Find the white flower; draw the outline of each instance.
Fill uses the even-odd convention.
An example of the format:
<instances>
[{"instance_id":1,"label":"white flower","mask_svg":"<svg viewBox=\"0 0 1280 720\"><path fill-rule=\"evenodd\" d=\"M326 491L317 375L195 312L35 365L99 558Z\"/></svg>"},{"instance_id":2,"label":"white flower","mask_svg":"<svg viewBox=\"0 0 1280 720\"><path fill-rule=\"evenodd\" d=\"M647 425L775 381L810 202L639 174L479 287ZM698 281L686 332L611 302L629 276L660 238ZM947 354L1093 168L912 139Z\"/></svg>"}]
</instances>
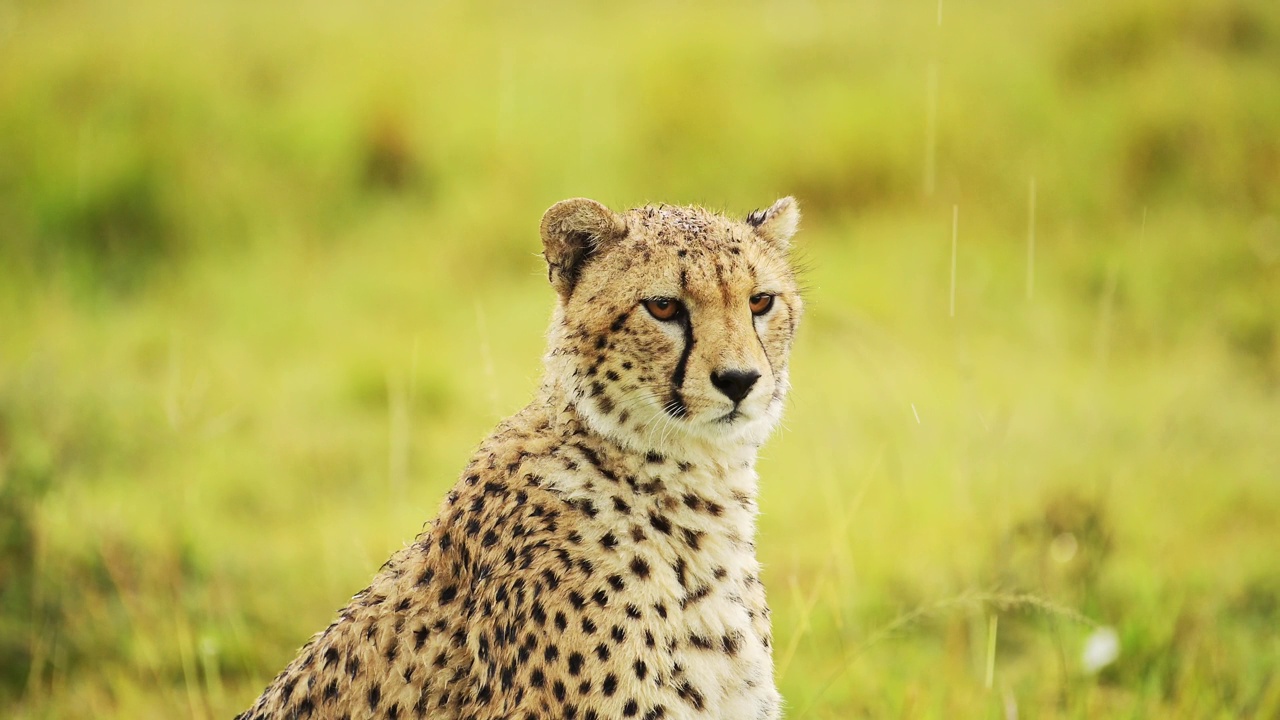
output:
<instances>
[{"instance_id":1,"label":"white flower","mask_svg":"<svg viewBox=\"0 0 1280 720\"><path fill-rule=\"evenodd\" d=\"M1086 673L1093 674L1115 661L1119 656L1120 644L1118 635L1114 628L1104 626L1097 629L1086 638L1081 656L1081 663Z\"/></svg>"}]
</instances>

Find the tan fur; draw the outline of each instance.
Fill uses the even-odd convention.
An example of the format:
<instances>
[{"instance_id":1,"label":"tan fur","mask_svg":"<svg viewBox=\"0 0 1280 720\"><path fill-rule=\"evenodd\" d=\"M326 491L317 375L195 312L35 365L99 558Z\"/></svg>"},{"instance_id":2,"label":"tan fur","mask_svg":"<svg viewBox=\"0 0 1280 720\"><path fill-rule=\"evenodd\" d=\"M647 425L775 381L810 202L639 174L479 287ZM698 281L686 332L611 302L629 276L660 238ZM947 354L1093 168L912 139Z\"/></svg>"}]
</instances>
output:
<instances>
[{"instance_id":1,"label":"tan fur","mask_svg":"<svg viewBox=\"0 0 1280 720\"><path fill-rule=\"evenodd\" d=\"M788 197L741 223L696 207L647 206L619 214L585 198L557 203L543 218L542 235L551 283L560 296L549 333L546 376L536 400L502 425L481 445L429 528L397 554L326 630L316 635L241 718L437 718L443 720L689 718L768 720L781 717L781 701L773 682L769 613L755 555L756 450L778 422L787 386L787 358L802 306L785 252L800 215ZM750 393L737 404L712 383L712 373L758 371ZM643 305L654 298L678 298L686 308L685 322L656 320ZM759 292L776 296L769 312L753 317L747 302Z\"/></svg>"}]
</instances>

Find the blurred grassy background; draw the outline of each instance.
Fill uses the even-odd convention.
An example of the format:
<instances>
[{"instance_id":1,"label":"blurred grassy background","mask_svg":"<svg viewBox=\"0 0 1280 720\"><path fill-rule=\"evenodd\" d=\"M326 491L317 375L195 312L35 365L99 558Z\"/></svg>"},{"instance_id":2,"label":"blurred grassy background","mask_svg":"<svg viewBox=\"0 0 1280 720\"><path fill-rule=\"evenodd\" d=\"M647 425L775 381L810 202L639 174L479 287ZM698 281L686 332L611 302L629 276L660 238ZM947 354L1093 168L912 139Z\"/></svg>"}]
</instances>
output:
<instances>
[{"instance_id":1,"label":"blurred grassy background","mask_svg":"<svg viewBox=\"0 0 1280 720\"><path fill-rule=\"evenodd\" d=\"M0 707L13 718L226 717L236 713L430 515L479 438L532 394L551 304L535 231L542 210L560 198L586 194L619 208L650 201L695 202L742 213L790 193L803 203L809 311L794 358L793 407L762 459L761 552L775 613L778 677L794 717L1280 717L1280 22L1280 6L1270 0L713 3L198 3L0 0ZM1083 641L1100 625L1119 633L1120 657L1096 673L1080 664ZM953 212L957 212L954 317L949 316Z\"/></svg>"}]
</instances>

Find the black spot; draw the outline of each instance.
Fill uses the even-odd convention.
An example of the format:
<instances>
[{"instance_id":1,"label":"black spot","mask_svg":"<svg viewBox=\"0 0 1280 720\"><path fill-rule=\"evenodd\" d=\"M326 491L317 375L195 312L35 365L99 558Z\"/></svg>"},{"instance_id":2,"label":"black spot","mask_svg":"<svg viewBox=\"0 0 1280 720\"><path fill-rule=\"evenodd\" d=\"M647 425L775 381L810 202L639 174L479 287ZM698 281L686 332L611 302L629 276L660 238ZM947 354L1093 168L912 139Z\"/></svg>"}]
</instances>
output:
<instances>
[{"instance_id":1,"label":"black spot","mask_svg":"<svg viewBox=\"0 0 1280 720\"><path fill-rule=\"evenodd\" d=\"M503 668L500 678L502 689L505 691L510 689L514 683L514 670L509 666Z\"/></svg>"},{"instance_id":2,"label":"black spot","mask_svg":"<svg viewBox=\"0 0 1280 720\"><path fill-rule=\"evenodd\" d=\"M683 596L680 602L681 608L685 609L691 605L705 599L710 593L710 588L705 585L700 585L699 587Z\"/></svg>"},{"instance_id":3,"label":"black spot","mask_svg":"<svg viewBox=\"0 0 1280 720\"><path fill-rule=\"evenodd\" d=\"M381 696L381 692L380 685L375 683L368 691L367 700L370 710L376 710L380 702Z\"/></svg>"},{"instance_id":4,"label":"black spot","mask_svg":"<svg viewBox=\"0 0 1280 720\"><path fill-rule=\"evenodd\" d=\"M581 628L585 634L592 635L597 631L597 625L589 618L583 617L581 624Z\"/></svg>"},{"instance_id":5,"label":"black spot","mask_svg":"<svg viewBox=\"0 0 1280 720\"><path fill-rule=\"evenodd\" d=\"M615 694L617 687L617 679L615 675L610 673L606 675L601 687L603 693L606 697L610 697Z\"/></svg>"},{"instance_id":6,"label":"black spot","mask_svg":"<svg viewBox=\"0 0 1280 720\"><path fill-rule=\"evenodd\" d=\"M609 532L600 538L600 543L606 550L613 550L618 545L618 541L616 537L612 532Z\"/></svg>"},{"instance_id":7,"label":"black spot","mask_svg":"<svg viewBox=\"0 0 1280 720\"><path fill-rule=\"evenodd\" d=\"M637 556L631 561L630 568L634 575L641 579L646 579L650 573L650 565L642 558Z\"/></svg>"},{"instance_id":8,"label":"black spot","mask_svg":"<svg viewBox=\"0 0 1280 720\"><path fill-rule=\"evenodd\" d=\"M580 673L584 660L584 656L579 653L575 652L568 656L568 668L571 675L576 676Z\"/></svg>"},{"instance_id":9,"label":"black spot","mask_svg":"<svg viewBox=\"0 0 1280 720\"><path fill-rule=\"evenodd\" d=\"M712 648L712 642L704 636L696 634L690 634L689 639L690 643L699 649L708 650Z\"/></svg>"},{"instance_id":10,"label":"black spot","mask_svg":"<svg viewBox=\"0 0 1280 720\"><path fill-rule=\"evenodd\" d=\"M449 585L441 591L439 598L439 603L441 606L446 605L453 601L456 597L457 591L456 585Z\"/></svg>"},{"instance_id":11,"label":"black spot","mask_svg":"<svg viewBox=\"0 0 1280 720\"><path fill-rule=\"evenodd\" d=\"M629 699L623 707L623 715L626 717L634 717L638 712L638 703L633 699Z\"/></svg>"},{"instance_id":12,"label":"black spot","mask_svg":"<svg viewBox=\"0 0 1280 720\"><path fill-rule=\"evenodd\" d=\"M721 639L722 648L723 652L732 656L737 654L740 644L740 640L738 636L724 635Z\"/></svg>"},{"instance_id":13,"label":"black spot","mask_svg":"<svg viewBox=\"0 0 1280 720\"><path fill-rule=\"evenodd\" d=\"M705 700L703 696L697 689L693 687L686 681L677 687L677 694L692 705L698 710L702 710L705 705Z\"/></svg>"},{"instance_id":14,"label":"black spot","mask_svg":"<svg viewBox=\"0 0 1280 720\"><path fill-rule=\"evenodd\" d=\"M666 517L650 511L649 516L649 524L655 529L664 534L670 534L671 530L671 523Z\"/></svg>"},{"instance_id":15,"label":"black spot","mask_svg":"<svg viewBox=\"0 0 1280 720\"><path fill-rule=\"evenodd\" d=\"M634 671L638 680L644 680L647 674L647 665L642 659L637 659L634 665Z\"/></svg>"},{"instance_id":16,"label":"black spot","mask_svg":"<svg viewBox=\"0 0 1280 720\"><path fill-rule=\"evenodd\" d=\"M558 575L550 569L546 569L542 572L542 576L551 590L555 590L558 588L560 581Z\"/></svg>"},{"instance_id":17,"label":"black spot","mask_svg":"<svg viewBox=\"0 0 1280 720\"><path fill-rule=\"evenodd\" d=\"M540 668L535 668L530 675L530 684L536 688L540 688L544 686L545 682L545 676L543 672Z\"/></svg>"}]
</instances>

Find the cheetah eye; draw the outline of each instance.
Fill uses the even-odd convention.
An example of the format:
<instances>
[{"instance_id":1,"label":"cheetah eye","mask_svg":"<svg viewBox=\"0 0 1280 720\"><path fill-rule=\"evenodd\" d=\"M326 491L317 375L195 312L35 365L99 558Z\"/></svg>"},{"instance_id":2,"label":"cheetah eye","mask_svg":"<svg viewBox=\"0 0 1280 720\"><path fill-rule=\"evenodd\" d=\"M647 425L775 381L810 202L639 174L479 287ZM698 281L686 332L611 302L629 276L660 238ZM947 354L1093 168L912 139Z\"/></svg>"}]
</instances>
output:
<instances>
[{"instance_id":1,"label":"cheetah eye","mask_svg":"<svg viewBox=\"0 0 1280 720\"><path fill-rule=\"evenodd\" d=\"M768 312L771 308L774 300L774 296L769 294L761 293L749 297L749 306L753 315L759 316Z\"/></svg>"},{"instance_id":2,"label":"cheetah eye","mask_svg":"<svg viewBox=\"0 0 1280 720\"><path fill-rule=\"evenodd\" d=\"M677 300L670 298L656 298L643 301L643 304L649 313L658 320L667 321L677 318L684 310L683 305Z\"/></svg>"}]
</instances>

